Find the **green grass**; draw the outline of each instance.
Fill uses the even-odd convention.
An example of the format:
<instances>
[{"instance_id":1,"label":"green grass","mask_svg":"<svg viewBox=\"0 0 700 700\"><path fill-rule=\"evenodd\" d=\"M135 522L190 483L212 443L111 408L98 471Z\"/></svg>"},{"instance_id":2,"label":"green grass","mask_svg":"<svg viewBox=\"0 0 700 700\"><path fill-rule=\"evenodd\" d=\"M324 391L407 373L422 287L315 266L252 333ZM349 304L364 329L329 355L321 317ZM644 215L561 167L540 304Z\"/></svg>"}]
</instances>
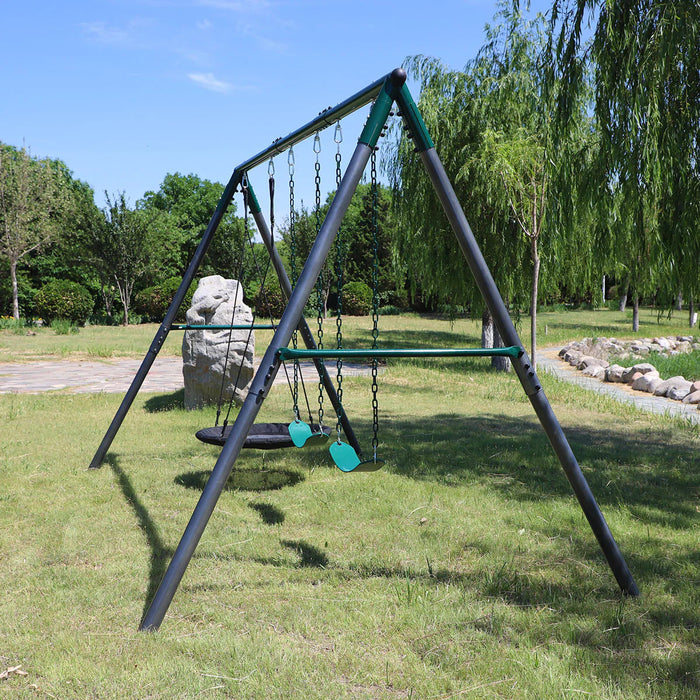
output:
<instances>
[{"instance_id":1,"label":"green grass","mask_svg":"<svg viewBox=\"0 0 700 700\"><path fill-rule=\"evenodd\" d=\"M661 377L666 378L674 376L682 376L690 381L695 381L700 379L700 351L695 351L691 353L669 356L665 356L658 353L653 353L643 358L648 362L654 365L657 369Z\"/></svg>"},{"instance_id":2,"label":"green grass","mask_svg":"<svg viewBox=\"0 0 700 700\"><path fill-rule=\"evenodd\" d=\"M49 359L53 357L84 359L92 357L119 357L142 358L149 347L158 328L158 324L143 324L124 327L88 326L80 329L79 334L58 336L51 328L16 328L10 323L7 328L0 327L0 362L27 361ZM480 322L462 318L452 322L448 319L416 314L387 315L380 319L380 343L387 347L399 347L405 345L421 347L479 345L481 334ZM562 345L587 335L626 338L635 337L631 330L631 313L601 309L592 311L587 310L539 312L538 317L539 347ZM677 314L673 318L659 317L656 309L647 308L640 311L640 331L636 336L686 334L689 330L683 314ZM371 319L367 317L344 317L344 325L350 336L350 346L371 346ZM171 331L159 353L163 356L180 356L183 332ZM516 326L523 342L529 351L529 319L523 316ZM272 331L255 331L258 347L264 347L272 336ZM335 336L335 321L330 317L327 322L327 339ZM315 319L309 319L310 325L315 329Z\"/></svg>"},{"instance_id":3,"label":"green grass","mask_svg":"<svg viewBox=\"0 0 700 700\"><path fill-rule=\"evenodd\" d=\"M334 468L324 448L242 454L158 634L136 633L139 621L160 580L200 494L203 476L212 468L218 450L195 441L193 432L214 422L214 410L182 411L182 393L138 396L100 471L85 469L119 403L120 395L0 395L0 670L20 664L28 674L0 681L0 698L148 698L696 698L700 692L699 433L685 423L646 414L543 375L543 384L643 594L639 599L623 599L516 378L492 373L481 360L439 360L390 362L380 377L380 454L388 464L377 474L344 475ZM473 331L430 319L392 317L397 325L384 327L394 344L450 344ZM371 438L370 378L345 377L344 403L364 444ZM289 392L281 385L266 400L259 420L289 420ZM354 326L357 345L365 341L363 321ZM104 337L93 347L116 347Z\"/></svg>"}]
</instances>

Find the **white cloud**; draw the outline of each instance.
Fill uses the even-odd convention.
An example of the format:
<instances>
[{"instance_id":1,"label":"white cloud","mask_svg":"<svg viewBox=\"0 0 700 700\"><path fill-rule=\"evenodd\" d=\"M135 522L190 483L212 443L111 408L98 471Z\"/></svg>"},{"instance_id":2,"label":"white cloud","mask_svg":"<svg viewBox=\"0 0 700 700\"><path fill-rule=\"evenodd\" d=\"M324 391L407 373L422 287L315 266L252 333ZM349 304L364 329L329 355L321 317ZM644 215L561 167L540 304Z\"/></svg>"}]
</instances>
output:
<instances>
[{"instance_id":1,"label":"white cloud","mask_svg":"<svg viewBox=\"0 0 700 700\"><path fill-rule=\"evenodd\" d=\"M187 77L195 83L208 90L221 93L229 93L234 89L234 85L218 79L211 73L189 73Z\"/></svg>"}]
</instances>

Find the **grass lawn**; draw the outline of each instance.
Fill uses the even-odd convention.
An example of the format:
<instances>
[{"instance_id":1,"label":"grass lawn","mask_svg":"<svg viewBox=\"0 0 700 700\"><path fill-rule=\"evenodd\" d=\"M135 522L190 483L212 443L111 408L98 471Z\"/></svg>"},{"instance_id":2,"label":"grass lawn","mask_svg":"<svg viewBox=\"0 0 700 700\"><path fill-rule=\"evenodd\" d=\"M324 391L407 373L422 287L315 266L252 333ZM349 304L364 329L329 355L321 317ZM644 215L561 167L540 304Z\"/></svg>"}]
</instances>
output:
<instances>
[{"instance_id":1,"label":"grass lawn","mask_svg":"<svg viewBox=\"0 0 700 700\"><path fill-rule=\"evenodd\" d=\"M135 630L184 530L218 450L195 441L194 431L214 423L214 409L187 413L181 407L182 394L139 394L100 471L86 468L121 400L121 395L1 395L0 407L0 671L20 665L27 674L0 680L0 698L615 698L698 698L700 692L700 435L696 426L648 414L542 375L543 386L642 592L640 599L624 599L516 378L493 373L485 360L390 361L380 377L380 454L388 463L377 473L346 475L334 468L325 448L246 453L239 460L159 632L139 633ZM76 336L0 334L0 362L51 357L142 357L156 327L125 329L85 328ZM386 344L415 346L477 344L478 325L412 316L382 318ZM626 315L604 311L541 314L541 341L557 345L587 335L631 336ZM364 444L371 436L370 378L345 377L345 406ZM259 420L290 420L289 391L279 386L265 403ZM640 336L687 332L681 318L659 325L645 310ZM364 320L347 320L348 346L364 344L371 328ZM180 338L172 332L164 351L178 353Z\"/></svg>"}]
</instances>

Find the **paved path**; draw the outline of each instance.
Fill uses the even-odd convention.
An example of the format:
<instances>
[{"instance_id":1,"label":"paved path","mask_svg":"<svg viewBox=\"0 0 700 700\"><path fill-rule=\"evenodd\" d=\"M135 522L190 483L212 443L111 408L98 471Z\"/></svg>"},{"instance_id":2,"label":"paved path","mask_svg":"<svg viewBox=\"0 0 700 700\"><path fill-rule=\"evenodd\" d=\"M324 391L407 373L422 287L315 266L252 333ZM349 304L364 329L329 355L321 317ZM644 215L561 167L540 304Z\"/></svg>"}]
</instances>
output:
<instances>
[{"instance_id":1,"label":"paved path","mask_svg":"<svg viewBox=\"0 0 700 700\"><path fill-rule=\"evenodd\" d=\"M98 361L40 361L24 363L0 363L0 393L39 393L55 390L64 390L70 393L97 393L101 392L126 393L142 361L123 359ZM175 391L184 387L181 357L157 357L141 388L145 392L160 392ZM347 376L370 373L369 367L358 363L343 363L343 373ZM301 362L304 381L316 384L318 376L311 362ZM280 370L275 380L275 384L288 382L284 372Z\"/></svg>"},{"instance_id":2,"label":"paved path","mask_svg":"<svg viewBox=\"0 0 700 700\"><path fill-rule=\"evenodd\" d=\"M125 359L97 361L41 361L25 363L0 363L0 394L15 393L39 393L55 390L61 390L73 393L126 392L142 361ZM546 348L538 352L538 372L547 372L567 381L611 397L619 401L631 403L646 411L684 417L695 423L700 423L700 411L694 406L632 390L625 385L602 382L585 376L558 358L559 348ZM142 386L143 392L160 392L175 391L184 387L181 358L159 357L155 361ZM346 376L369 373L369 367L358 363L343 363ZM304 381L316 383L317 375L311 363L302 363ZM284 372L280 370L274 383L283 383L287 381Z\"/></svg>"},{"instance_id":3,"label":"paved path","mask_svg":"<svg viewBox=\"0 0 700 700\"><path fill-rule=\"evenodd\" d=\"M691 422L700 424L700 411L696 405L690 405L662 397L654 396L645 392L634 391L626 385L601 381L587 376L559 358L558 353L561 348L547 348L538 351L537 368L539 373L547 372L568 382L576 384L586 389L606 395L621 402L630 403L646 411L661 414L684 417Z\"/></svg>"}]
</instances>

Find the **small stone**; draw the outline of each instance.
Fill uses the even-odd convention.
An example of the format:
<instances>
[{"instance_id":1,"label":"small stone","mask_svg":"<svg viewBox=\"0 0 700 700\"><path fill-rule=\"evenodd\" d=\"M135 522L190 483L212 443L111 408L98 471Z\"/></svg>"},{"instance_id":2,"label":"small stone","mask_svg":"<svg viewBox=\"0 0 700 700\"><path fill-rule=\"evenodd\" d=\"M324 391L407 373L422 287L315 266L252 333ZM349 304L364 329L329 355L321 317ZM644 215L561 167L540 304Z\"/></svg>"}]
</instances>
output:
<instances>
[{"instance_id":1,"label":"small stone","mask_svg":"<svg viewBox=\"0 0 700 700\"><path fill-rule=\"evenodd\" d=\"M661 382L654 392L654 395L659 396L666 396L671 389L679 386L682 387L687 384L686 394L689 393L691 384L681 376L675 376Z\"/></svg>"},{"instance_id":2,"label":"small stone","mask_svg":"<svg viewBox=\"0 0 700 700\"><path fill-rule=\"evenodd\" d=\"M696 390L691 392L685 396L682 400L683 403L690 404L700 404L700 390Z\"/></svg>"},{"instance_id":3,"label":"small stone","mask_svg":"<svg viewBox=\"0 0 700 700\"><path fill-rule=\"evenodd\" d=\"M583 369L582 374L586 376L592 377L598 379L605 379L605 369L602 365L592 364Z\"/></svg>"},{"instance_id":4,"label":"small stone","mask_svg":"<svg viewBox=\"0 0 700 700\"><path fill-rule=\"evenodd\" d=\"M635 380L632 385L632 389L649 393L653 393L655 389L662 380L657 373L648 372L650 373L642 375Z\"/></svg>"},{"instance_id":5,"label":"small stone","mask_svg":"<svg viewBox=\"0 0 700 700\"><path fill-rule=\"evenodd\" d=\"M635 373L645 374L649 372L656 371L656 369L652 364L648 363L639 363L634 365L625 372L622 376L622 382L629 383L633 382L636 377L634 377Z\"/></svg>"},{"instance_id":6,"label":"small stone","mask_svg":"<svg viewBox=\"0 0 700 700\"><path fill-rule=\"evenodd\" d=\"M605 381L618 383L622 382L622 376L627 370L623 367L617 364L613 364L608 367L605 372Z\"/></svg>"}]
</instances>

